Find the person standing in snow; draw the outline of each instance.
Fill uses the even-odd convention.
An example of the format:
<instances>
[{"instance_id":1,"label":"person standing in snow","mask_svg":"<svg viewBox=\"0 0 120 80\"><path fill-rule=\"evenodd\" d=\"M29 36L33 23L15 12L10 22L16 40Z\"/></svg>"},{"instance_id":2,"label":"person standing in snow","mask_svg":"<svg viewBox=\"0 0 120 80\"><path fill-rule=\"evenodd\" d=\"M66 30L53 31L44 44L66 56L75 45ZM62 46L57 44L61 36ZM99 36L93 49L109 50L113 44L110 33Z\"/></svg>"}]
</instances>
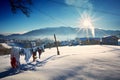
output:
<instances>
[{"instance_id":1,"label":"person standing in snow","mask_svg":"<svg viewBox=\"0 0 120 80\"><path fill-rule=\"evenodd\" d=\"M26 63L28 63L30 58L31 58L32 54L33 53L31 48L26 48L24 49L25 59Z\"/></svg>"},{"instance_id":2,"label":"person standing in snow","mask_svg":"<svg viewBox=\"0 0 120 80\"><path fill-rule=\"evenodd\" d=\"M12 47L11 51L11 55L10 60L11 58L11 64L12 68L18 68L20 65L20 53L19 55L20 49L17 47Z\"/></svg>"},{"instance_id":3,"label":"person standing in snow","mask_svg":"<svg viewBox=\"0 0 120 80\"><path fill-rule=\"evenodd\" d=\"M11 57L11 64L12 68L16 68L17 66L16 62L16 58L14 57L15 56Z\"/></svg>"},{"instance_id":4,"label":"person standing in snow","mask_svg":"<svg viewBox=\"0 0 120 80\"><path fill-rule=\"evenodd\" d=\"M45 47L44 46L46 45L42 44L41 47L42 52L45 52Z\"/></svg>"},{"instance_id":5,"label":"person standing in snow","mask_svg":"<svg viewBox=\"0 0 120 80\"><path fill-rule=\"evenodd\" d=\"M32 51L33 53L33 63L35 61L37 57L36 58L36 53L37 51L34 47Z\"/></svg>"},{"instance_id":6,"label":"person standing in snow","mask_svg":"<svg viewBox=\"0 0 120 80\"><path fill-rule=\"evenodd\" d=\"M39 60L42 53L41 47L40 49L38 46L37 50L39 54Z\"/></svg>"}]
</instances>

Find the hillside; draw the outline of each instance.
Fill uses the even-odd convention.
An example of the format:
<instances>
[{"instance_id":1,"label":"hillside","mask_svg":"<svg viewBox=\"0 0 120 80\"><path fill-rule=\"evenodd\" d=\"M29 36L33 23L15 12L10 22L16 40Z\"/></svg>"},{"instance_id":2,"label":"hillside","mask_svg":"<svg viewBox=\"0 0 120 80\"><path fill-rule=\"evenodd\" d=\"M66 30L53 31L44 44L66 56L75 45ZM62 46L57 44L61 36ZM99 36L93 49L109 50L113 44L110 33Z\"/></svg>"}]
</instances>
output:
<instances>
[{"instance_id":1,"label":"hillside","mask_svg":"<svg viewBox=\"0 0 120 80\"><path fill-rule=\"evenodd\" d=\"M83 37L87 37L86 36L92 37L92 35L89 29L88 32L88 36L85 30L83 29L68 27L52 27L54 28L50 27L52 28L46 28L34 30L28 32L23 34L14 34L6 36L3 37L8 38L13 38L24 39L29 38L29 39L33 38L31 39L36 38L48 38L54 35L55 34L61 38L62 40L62 38L67 39L70 35L70 38L74 38L73 39L76 37L81 37L79 38ZM120 31L118 30L114 31L116 30L109 30L97 29L96 27L95 32L95 37L101 37L111 35L115 35L119 37L120 37Z\"/></svg>"},{"instance_id":2,"label":"hillside","mask_svg":"<svg viewBox=\"0 0 120 80\"><path fill-rule=\"evenodd\" d=\"M5 43L0 43L0 55L5 55L10 54L10 50L11 46L10 46Z\"/></svg>"}]
</instances>

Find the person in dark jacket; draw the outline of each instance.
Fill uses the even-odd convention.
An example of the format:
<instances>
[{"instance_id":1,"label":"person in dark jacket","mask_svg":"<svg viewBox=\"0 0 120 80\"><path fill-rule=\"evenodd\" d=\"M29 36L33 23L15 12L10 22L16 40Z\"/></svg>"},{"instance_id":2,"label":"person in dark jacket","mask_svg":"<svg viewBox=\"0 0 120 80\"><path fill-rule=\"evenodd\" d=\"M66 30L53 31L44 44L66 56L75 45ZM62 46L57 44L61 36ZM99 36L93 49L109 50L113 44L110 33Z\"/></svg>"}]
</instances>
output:
<instances>
[{"instance_id":1,"label":"person in dark jacket","mask_svg":"<svg viewBox=\"0 0 120 80\"><path fill-rule=\"evenodd\" d=\"M32 50L33 54L33 63L35 61L37 57L36 58L36 54L37 50L35 49Z\"/></svg>"},{"instance_id":2,"label":"person in dark jacket","mask_svg":"<svg viewBox=\"0 0 120 80\"><path fill-rule=\"evenodd\" d=\"M37 48L39 55L39 60L42 53L41 47L40 49L39 47Z\"/></svg>"}]
</instances>

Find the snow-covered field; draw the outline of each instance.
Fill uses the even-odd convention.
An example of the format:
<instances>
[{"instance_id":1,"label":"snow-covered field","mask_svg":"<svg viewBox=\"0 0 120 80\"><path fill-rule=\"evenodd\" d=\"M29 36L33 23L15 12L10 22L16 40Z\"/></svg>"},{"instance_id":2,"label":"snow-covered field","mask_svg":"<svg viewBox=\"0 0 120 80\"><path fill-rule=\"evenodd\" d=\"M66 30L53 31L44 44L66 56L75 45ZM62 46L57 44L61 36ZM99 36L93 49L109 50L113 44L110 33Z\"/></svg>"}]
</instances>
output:
<instances>
[{"instance_id":1,"label":"snow-covered field","mask_svg":"<svg viewBox=\"0 0 120 80\"><path fill-rule=\"evenodd\" d=\"M41 60L37 59L37 61L36 62L32 62L32 56L30 62L31 63L26 64L24 60L24 56L21 56L20 60L21 62L21 66L20 71L16 72L12 69L11 70L10 61L9 55L1 56L0 57L0 80L120 80L120 46L101 45L88 45L86 46L73 46L59 47L60 53L60 55L57 55L57 53L56 48L47 49L46 48L44 53L42 53Z\"/></svg>"}]
</instances>

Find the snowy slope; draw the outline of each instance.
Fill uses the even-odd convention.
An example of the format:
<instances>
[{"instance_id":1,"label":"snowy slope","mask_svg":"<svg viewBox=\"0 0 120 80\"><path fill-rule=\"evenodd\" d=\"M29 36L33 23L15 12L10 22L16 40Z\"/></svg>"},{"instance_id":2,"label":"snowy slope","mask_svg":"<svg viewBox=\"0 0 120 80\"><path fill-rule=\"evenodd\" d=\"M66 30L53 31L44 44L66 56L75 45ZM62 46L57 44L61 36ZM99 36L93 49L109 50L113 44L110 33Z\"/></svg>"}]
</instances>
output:
<instances>
[{"instance_id":1,"label":"snowy slope","mask_svg":"<svg viewBox=\"0 0 120 80\"><path fill-rule=\"evenodd\" d=\"M14 72L10 67L10 63L9 55L4 56L0 56L0 65L1 63L0 72L0 80L120 80L120 46L97 45L91 45L87 46L75 46L67 47L69 46L63 47L59 47L60 53L60 55L56 55L56 48L46 49L44 53L42 53L41 60L37 59L37 61L36 62L32 62L32 56L29 64L26 64L24 60L24 56L21 57L21 68L19 73L14 73Z\"/></svg>"}]
</instances>

